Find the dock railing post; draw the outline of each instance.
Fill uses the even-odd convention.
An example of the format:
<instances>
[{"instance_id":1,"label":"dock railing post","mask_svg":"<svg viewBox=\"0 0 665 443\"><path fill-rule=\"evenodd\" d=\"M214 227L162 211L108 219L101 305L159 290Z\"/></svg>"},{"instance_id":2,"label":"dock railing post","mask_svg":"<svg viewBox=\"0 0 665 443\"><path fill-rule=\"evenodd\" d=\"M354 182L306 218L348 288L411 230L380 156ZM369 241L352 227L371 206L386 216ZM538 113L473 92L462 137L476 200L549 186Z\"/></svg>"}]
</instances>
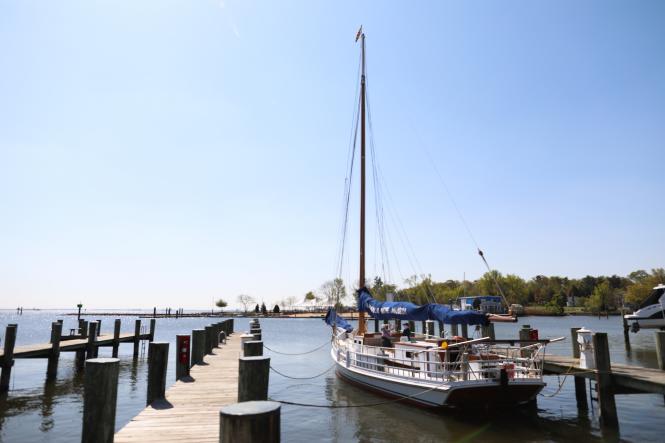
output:
<instances>
[{"instance_id":1,"label":"dock railing post","mask_svg":"<svg viewBox=\"0 0 665 443\"><path fill-rule=\"evenodd\" d=\"M115 429L115 423L119 366L119 360L115 358L98 358L87 360L85 364L84 389L84 403L83 416L82 443L113 442Z\"/></svg>"},{"instance_id":2,"label":"dock railing post","mask_svg":"<svg viewBox=\"0 0 665 443\"><path fill-rule=\"evenodd\" d=\"M265 401L249 401L251 402L238 403L226 406L220 409L219 443L253 442L276 443L280 442L280 414L281 406L279 402Z\"/></svg>"},{"instance_id":3,"label":"dock railing post","mask_svg":"<svg viewBox=\"0 0 665 443\"><path fill-rule=\"evenodd\" d=\"M89 331L87 344L86 349L86 359L93 359L97 357L96 353L97 349L96 345L97 337L97 332L98 322L89 322Z\"/></svg>"},{"instance_id":4,"label":"dock railing post","mask_svg":"<svg viewBox=\"0 0 665 443\"><path fill-rule=\"evenodd\" d=\"M135 323L134 337L133 346L133 358L137 358L139 354L140 333L141 327L141 320L136 318Z\"/></svg>"},{"instance_id":5,"label":"dock railing post","mask_svg":"<svg viewBox=\"0 0 665 443\"><path fill-rule=\"evenodd\" d=\"M205 353L205 341L206 331L203 329L197 329L192 331L192 340L191 365L202 364Z\"/></svg>"},{"instance_id":6,"label":"dock railing post","mask_svg":"<svg viewBox=\"0 0 665 443\"><path fill-rule=\"evenodd\" d=\"M155 332L156 326L156 320L157 319L153 318L151 319L150 320L149 340L150 342L154 341Z\"/></svg>"},{"instance_id":7,"label":"dock railing post","mask_svg":"<svg viewBox=\"0 0 665 443\"><path fill-rule=\"evenodd\" d=\"M238 402L263 400L267 400L268 390L270 361L270 357L260 357L239 357L239 364L238 391Z\"/></svg>"},{"instance_id":8,"label":"dock railing post","mask_svg":"<svg viewBox=\"0 0 665 443\"><path fill-rule=\"evenodd\" d=\"M147 396L146 405L150 405L156 400L160 400L165 398L166 377L169 346L168 342L153 342L149 343L148 358L148 373Z\"/></svg>"},{"instance_id":9,"label":"dock railing post","mask_svg":"<svg viewBox=\"0 0 665 443\"><path fill-rule=\"evenodd\" d=\"M13 357L17 331L17 324L7 324L4 343L4 353L2 361L2 371L0 377L0 393L8 392L11 375L11 371L14 363Z\"/></svg>"},{"instance_id":10,"label":"dock railing post","mask_svg":"<svg viewBox=\"0 0 665 443\"><path fill-rule=\"evenodd\" d=\"M243 355L246 357L259 356L263 356L263 341L247 341L243 343Z\"/></svg>"},{"instance_id":11,"label":"dock railing post","mask_svg":"<svg viewBox=\"0 0 665 443\"><path fill-rule=\"evenodd\" d=\"M60 344L62 332L62 323L57 322L52 323L51 338L51 343L52 347L48 358L47 369L47 380L51 380L56 378L57 374L58 364L60 352Z\"/></svg>"},{"instance_id":12,"label":"dock railing post","mask_svg":"<svg viewBox=\"0 0 665 443\"><path fill-rule=\"evenodd\" d=\"M176 351L175 355L176 371L176 380L178 380L189 375L190 364L191 346L190 347L191 337L188 335L176 335Z\"/></svg>"},{"instance_id":13,"label":"dock railing post","mask_svg":"<svg viewBox=\"0 0 665 443\"><path fill-rule=\"evenodd\" d=\"M600 421L603 426L612 427L618 427L618 421L612 381L611 364L607 334L598 332L593 335L594 356L596 365L597 372L596 376L599 402L601 412Z\"/></svg>"},{"instance_id":14,"label":"dock railing post","mask_svg":"<svg viewBox=\"0 0 665 443\"><path fill-rule=\"evenodd\" d=\"M114 324L114 335L112 347L112 357L117 359L118 355L119 345L120 341L119 340L121 328L121 319L115 319Z\"/></svg>"},{"instance_id":15,"label":"dock railing post","mask_svg":"<svg viewBox=\"0 0 665 443\"><path fill-rule=\"evenodd\" d=\"M574 379L575 393L576 401L578 409L586 410L588 406L586 394L586 382L584 377L579 376L575 376ZM577 331L582 328L576 327L571 328L572 354L573 358L580 359L580 348L577 339L578 335Z\"/></svg>"},{"instance_id":16,"label":"dock railing post","mask_svg":"<svg viewBox=\"0 0 665 443\"><path fill-rule=\"evenodd\" d=\"M211 324L212 328L212 347L214 348L218 348L219 346L219 330L220 328L218 323Z\"/></svg>"},{"instance_id":17,"label":"dock railing post","mask_svg":"<svg viewBox=\"0 0 665 443\"><path fill-rule=\"evenodd\" d=\"M79 319L79 332L81 336L81 338L87 338L88 332L88 322L82 319Z\"/></svg>"}]
</instances>

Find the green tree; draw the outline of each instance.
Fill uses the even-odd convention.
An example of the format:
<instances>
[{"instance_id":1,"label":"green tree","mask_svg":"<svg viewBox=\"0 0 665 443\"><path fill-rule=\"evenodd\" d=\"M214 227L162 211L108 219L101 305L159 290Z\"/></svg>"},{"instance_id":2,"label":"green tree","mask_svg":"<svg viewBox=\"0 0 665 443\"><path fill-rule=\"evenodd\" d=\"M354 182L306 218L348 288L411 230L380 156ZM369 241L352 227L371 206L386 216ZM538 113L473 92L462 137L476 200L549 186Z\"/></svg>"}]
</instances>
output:
<instances>
[{"instance_id":1,"label":"green tree","mask_svg":"<svg viewBox=\"0 0 665 443\"><path fill-rule=\"evenodd\" d=\"M325 282L321 287L321 291L325 298L327 304L336 306L341 305L342 300L347 296L346 289L343 280L340 278L334 278L336 279Z\"/></svg>"},{"instance_id":2,"label":"green tree","mask_svg":"<svg viewBox=\"0 0 665 443\"><path fill-rule=\"evenodd\" d=\"M605 280L597 285L594 289L585 306L594 313L598 313L607 311L611 309L615 303L614 297L615 293L611 287L609 281Z\"/></svg>"},{"instance_id":3,"label":"green tree","mask_svg":"<svg viewBox=\"0 0 665 443\"><path fill-rule=\"evenodd\" d=\"M259 313L260 311L260 307L258 303L257 303L254 310L255 313Z\"/></svg>"},{"instance_id":4,"label":"green tree","mask_svg":"<svg viewBox=\"0 0 665 443\"><path fill-rule=\"evenodd\" d=\"M215 303L215 304L218 308L222 309L228 306L228 304L225 300L221 299L218 299Z\"/></svg>"},{"instance_id":5,"label":"green tree","mask_svg":"<svg viewBox=\"0 0 665 443\"><path fill-rule=\"evenodd\" d=\"M304 301L307 302L313 300L317 299L316 298L315 294L311 291L310 291L305 294Z\"/></svg>"},{"instance_id":6,"label":"green tree","mask_svg":"<svg viewBox=\"0 0 665 443\"><path fill-rule=\"evenodd\" d=\"M280 309L278 304L275 304L275 305L272 311L274 312L272 313L278 314L280 313Z\"/></svg>"},{"instance_id":7,"label":"green tree","mask_svg":"<svg viewBox=\"0 0 665 443\"><path fill-rule=\"evenodd\" d=\"M267 313L267 308L264 302L262 302L261 305L261 313L265 316Z\"/></svg>"}]
</instances>

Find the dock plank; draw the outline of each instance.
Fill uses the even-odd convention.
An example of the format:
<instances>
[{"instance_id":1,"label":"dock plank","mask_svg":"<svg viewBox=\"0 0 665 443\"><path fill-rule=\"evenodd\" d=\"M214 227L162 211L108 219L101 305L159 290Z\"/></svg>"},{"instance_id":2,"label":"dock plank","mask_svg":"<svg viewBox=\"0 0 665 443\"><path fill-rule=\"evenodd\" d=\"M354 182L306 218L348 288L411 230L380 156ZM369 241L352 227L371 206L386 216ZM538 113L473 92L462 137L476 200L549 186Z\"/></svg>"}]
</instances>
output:
<instances>
[{"instance_id":1,"label":"dock plank","mask_svg":"<svg viewBox=\"0 0 665 443\"><path fill-rule=\"evenodd\" d=\"M191 368L190 374L193 381L179 381L166 391L166 402L147 407L135 417L115 435L115 443L148 442L173 442L177 441L216 442L219 438L219 411L222 406L237 402L238 371L240 351L240 337L236 335L228 338L226 344L214 349L213 354L205 357L205 365L197 365Z\"/></svg>"},{"instance_id":2,"label":"dock plank","mask_svg":"<svg viewBox=\"0 0 665 443\"><path fill-rule=\"evenodd\" d=\"M51 352L52 346L50 343L45 343L41 344L37 344L18 346L14 348L14 359L19 358L47 358ZM87 337L83 339L68 340L60 342L60 352L70 352L86 348L88 341ZM113 345L113 334L103 334L97 337L96 345L102 347ZM124 333L119 336L119 342L133 342L135 336L134 333ZM140 340L149 340L149 334L140 334ZM0 359L4 358L4 350L0 350Z\"/></svg>"}]
</instances>

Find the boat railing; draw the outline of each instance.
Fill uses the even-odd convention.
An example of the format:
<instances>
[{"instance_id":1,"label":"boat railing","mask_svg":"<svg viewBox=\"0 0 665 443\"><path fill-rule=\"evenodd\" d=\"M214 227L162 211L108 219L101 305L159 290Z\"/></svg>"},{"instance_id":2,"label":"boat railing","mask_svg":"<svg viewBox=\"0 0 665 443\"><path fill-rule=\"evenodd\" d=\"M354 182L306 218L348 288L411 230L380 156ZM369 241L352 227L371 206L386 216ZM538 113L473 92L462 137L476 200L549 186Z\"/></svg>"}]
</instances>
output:
<instances>
[{"instance_id":1,"label":"boat railing","mask_svg":"<svg viewBox=\"0 0 665 443\"><path fill-rule=\"evenodd\" d=\"M437 347L433 347L421 350L404 350L404 357L396 356L395 348L362 345L348 346L342 342L336 342L337 359L343 365L404 379L434 382L451 382L471 380L493 382L500 379L504 370L507 378L514 381L542 379L543 354L541 350L545 345L531 346L526 350L522 347L488 342L454 347L449 350Z\"/></svg>"}]
</instances>

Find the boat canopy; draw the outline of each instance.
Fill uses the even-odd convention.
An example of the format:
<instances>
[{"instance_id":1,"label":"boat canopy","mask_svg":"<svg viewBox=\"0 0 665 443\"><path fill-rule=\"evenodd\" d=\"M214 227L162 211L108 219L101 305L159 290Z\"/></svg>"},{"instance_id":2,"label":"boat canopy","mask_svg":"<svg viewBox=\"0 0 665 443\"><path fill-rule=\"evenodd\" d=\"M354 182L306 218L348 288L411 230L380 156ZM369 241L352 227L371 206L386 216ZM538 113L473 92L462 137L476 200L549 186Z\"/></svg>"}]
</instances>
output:
<instances>
[{"instance_id":1,"label":"boat canopy","mask_svg":"<svg viewBox=\"0 0 665 443\"><path fill-rule=\"evenodd\" d=\"M660 303L660 299L665 293L665 285L659 285L654 287L652 291L648 297L639 305L638 309L641 309L651 305L658 304Z\"/></svg>"},{"instance_id":2,"label":"boat canopy","mask_svg":"<svg viewBox=\"0 0 665 443\"><path fill-rule=\"evenodd\" d=\"M454 310L448 306L434 303L422 305L418 305L408 302L383 302L375 300L366 288L358 291L358 310L369 313L374 319L385 320L395 319L416 321L429 320L440 321L447 324L487 325L489 322L487 315L481 312L473 310Z\"/></svg>"},{"instance_id":3,"label":"boat canopy","mask_svg":"<svg viewBox=\"0 0 665 443\"><path fill-rule=\"evenodd\" d=\"M353 332L353 326L341 316L338 316L335 309L331 307L328 310L324 319L325 322L330 326L342 328L348 332Z\"/></svg>"}]
</instances>

